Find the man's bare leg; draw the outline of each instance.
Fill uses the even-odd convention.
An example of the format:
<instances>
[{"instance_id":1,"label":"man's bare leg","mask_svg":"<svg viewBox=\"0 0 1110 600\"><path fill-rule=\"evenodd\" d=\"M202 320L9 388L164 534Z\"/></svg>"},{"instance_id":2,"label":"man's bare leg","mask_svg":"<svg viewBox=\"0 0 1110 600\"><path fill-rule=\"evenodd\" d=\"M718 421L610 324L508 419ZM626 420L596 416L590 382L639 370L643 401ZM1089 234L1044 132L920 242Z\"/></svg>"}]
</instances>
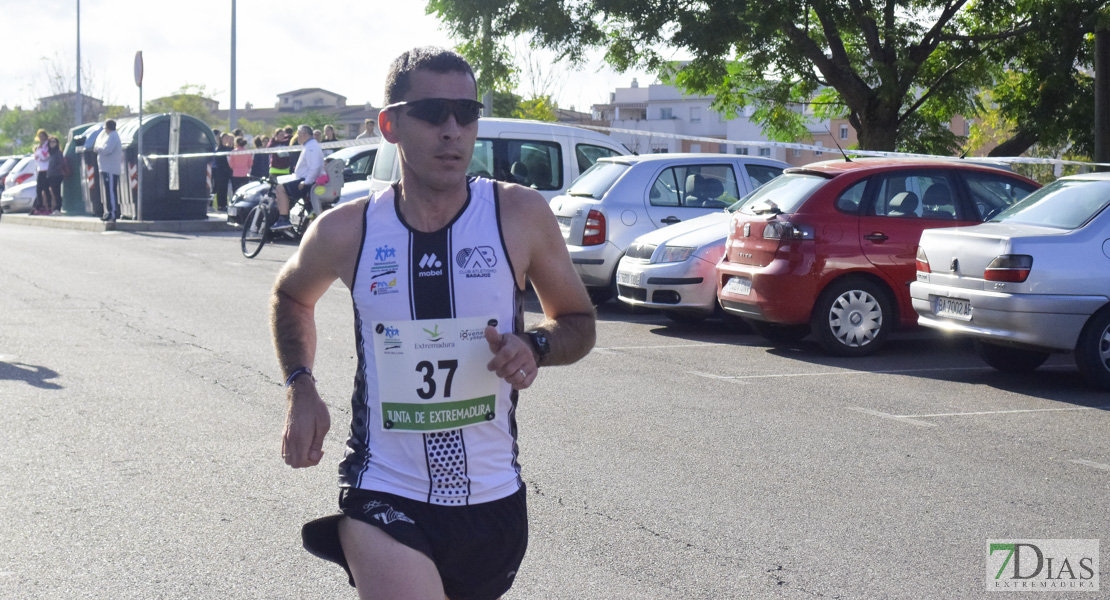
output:
<instances>
[{"instance_id":1,"label":"man's bare leg","mask_svg":"<svg viewBox=\"0 0 1110 600\"><path fill-rule=\"evenodd\" d=\"M431 559L422 553L402 544L378 528L352 518L345 518L339 521L338 528L341 544L361 600L443 600L445 596L438 571Z\"/></svg>"},{"instance_id":2,"label":"man's bare leg","mask_svg":"<svg viewBox=\"0 0 1110 600\"><path fill-rule=\"evenodd\" d=\"M275 190L276 201L278 206L280 216L288 216L290 211L290 202L283 185L279 184Z\"/></svg>"}]
</instances>

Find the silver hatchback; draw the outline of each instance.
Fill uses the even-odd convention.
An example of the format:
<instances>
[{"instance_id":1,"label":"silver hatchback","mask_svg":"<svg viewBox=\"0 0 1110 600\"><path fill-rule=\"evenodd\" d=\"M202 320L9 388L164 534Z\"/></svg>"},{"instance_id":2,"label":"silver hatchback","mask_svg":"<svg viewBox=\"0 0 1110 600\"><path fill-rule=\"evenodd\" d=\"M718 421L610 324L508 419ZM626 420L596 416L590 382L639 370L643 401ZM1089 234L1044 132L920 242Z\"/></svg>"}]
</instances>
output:
<instances>
[{"instance_id":1,"label":"silver hatchback","mask_svg":"<svg viewBox=\"0 0 1110 600\"><path fill-rule=\"evenodd\" d=\"M556 196L550 202L561 229L575 268L596 303L605 302L615 294L617 264L636 237L654 230L722 210L778 174L789 165L777 160L739 155L698 154L661 154L602 158L573 182L565 195Z\"/></svg>"},{"instance_id":2,"label":"silver hatchback","mask_svg":"<svg viewBox=\"0 0 1110 600\"><path fill-rule=\"evenodd\" d=\"M1065 177L1024 198L982 225L923 231L918 249L916 280L909 289L921 325L973 337L982 358L991 366L1004 371L1034 370L1053 352L1074 352L1076 362L1085 379L1099 387L1110 390L1110 208L1110 173Z\"/></svg>"}]
</instances>

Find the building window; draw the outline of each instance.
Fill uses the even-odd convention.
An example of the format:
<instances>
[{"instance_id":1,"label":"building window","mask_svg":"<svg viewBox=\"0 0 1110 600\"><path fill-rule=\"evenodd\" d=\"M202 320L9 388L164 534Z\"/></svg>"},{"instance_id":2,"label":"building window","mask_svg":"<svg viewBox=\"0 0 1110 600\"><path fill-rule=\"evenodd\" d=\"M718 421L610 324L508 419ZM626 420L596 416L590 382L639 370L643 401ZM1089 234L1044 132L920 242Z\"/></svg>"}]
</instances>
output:
<instances>
[{"instance_id":1,"label":"building window","mask_svg":"<svg viewBox=\"0 0 1110 600\"><path fill-rule=\"evenodd\" d=\"M745 147L740 147L735 150L736 154L739 155L747 156L749 153L749 148Z\"/></svg>"},{"instance_id":2,"label":"building window","mask_svg":"<svg viewBox=\"0 0 1110 600\"><path fill-rule=\"evenodd\" d=\"M693 153L699 153L702 151L701 148L701 144L700 144L695 143L690 145L690 152Z\"/></svg>"},{"instance_id":3,"label":"building window","mask_svg":"<svg viewBox=\"0 0 1110 600\"><path fill-rule=\"evenodd\" d=\"M690 110L690 122L696 123L701 121L701 107L692 107Z\"/></svg>"},{"instance_id":4,"label":"building window","mask_svg":"<svg viewBox=\"0 0 1110 600\"><path fill-rule=\"evenodd\" d=\"M815 156L820 156L824 153L820 150L817 150L813 152ZM823 142L821 141L816 141L815 144L818 147L823 147Z\"/></svg>"},{"instance_id":5,"label":"building window","mask_svg":"<svg viewBox=\"0 0 1110 600\"><path fill-rule=\"evenodd\" d=\"M848 140L848 125L842 123L839 128L839 136L841 140Z\"/></svg>"},{"instance_id":6,"label":"building window","mask_svg":"<svg viewBox=\"0 0 1110 600\"><path fill-rule=\"evenodd\" d=\"M802 155L802 150L800 149L793 149L793 156L796 157L801 157Z\"/></svg>"},{"instance_id":7,"label":"building window","mask_svg":"<svg viewBox=\"0 0 1110 600\"><path fill-rule=\"evenodd\" d=\"M673 119L673 111L671 107L660 108L660 119Z\"/></svg>"},{"instance_id":8,"label":"building window","mask_svg":"<svg viewBox=\"0 0 1110 600\"><path fill-rule=\"evenodd\" d=\"M771 149L769 148L760 148L759 151L759 156L764 157L770 157L771 153Z\"/></svg>"}]
</instances>

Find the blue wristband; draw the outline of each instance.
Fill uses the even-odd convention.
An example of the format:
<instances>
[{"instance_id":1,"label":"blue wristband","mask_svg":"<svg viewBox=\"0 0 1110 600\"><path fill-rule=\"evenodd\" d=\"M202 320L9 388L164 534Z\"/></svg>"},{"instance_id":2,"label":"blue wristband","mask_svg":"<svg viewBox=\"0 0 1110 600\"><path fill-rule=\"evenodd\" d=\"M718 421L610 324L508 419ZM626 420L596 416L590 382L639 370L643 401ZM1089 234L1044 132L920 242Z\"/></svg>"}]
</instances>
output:
<instances>
[{"instance_id":1,"label":"blue wristband","mask_svg":"<svg viewBox=\"0 0 1110 600\"><path fill-rule=\"evenodd\" d=\"M288 388L292 386L294 382L299 376L307 374L308 376L313 378L313 381L315 381L311 371L308 367L301 367L294 370L287 378L285 383L285 387Z\"/></svg>"}]
</instances>

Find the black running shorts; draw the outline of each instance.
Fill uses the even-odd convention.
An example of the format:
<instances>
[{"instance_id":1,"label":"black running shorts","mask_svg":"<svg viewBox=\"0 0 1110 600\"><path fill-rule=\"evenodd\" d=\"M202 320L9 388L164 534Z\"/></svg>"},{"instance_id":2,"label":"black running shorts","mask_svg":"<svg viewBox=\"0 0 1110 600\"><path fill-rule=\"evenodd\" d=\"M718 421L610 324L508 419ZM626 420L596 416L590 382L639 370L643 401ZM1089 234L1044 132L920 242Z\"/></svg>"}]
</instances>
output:
<instances>
[{"instance_id":1,"label":"black running shorts","mask_svg":"<svg viewBox=\"0 0 1110 600\"><path fill-rule=\"evenodd\" d=\"M428 556L437 567L447 596L452 600L495 600L508 591L522 562L528 542L526 489L523 485L515 494L500 500L467 506L442 506L408 499L385 493L346 487L340 494L340 509L346 515L379 528L398 541Z\"/></svg>"}]
</instances>

